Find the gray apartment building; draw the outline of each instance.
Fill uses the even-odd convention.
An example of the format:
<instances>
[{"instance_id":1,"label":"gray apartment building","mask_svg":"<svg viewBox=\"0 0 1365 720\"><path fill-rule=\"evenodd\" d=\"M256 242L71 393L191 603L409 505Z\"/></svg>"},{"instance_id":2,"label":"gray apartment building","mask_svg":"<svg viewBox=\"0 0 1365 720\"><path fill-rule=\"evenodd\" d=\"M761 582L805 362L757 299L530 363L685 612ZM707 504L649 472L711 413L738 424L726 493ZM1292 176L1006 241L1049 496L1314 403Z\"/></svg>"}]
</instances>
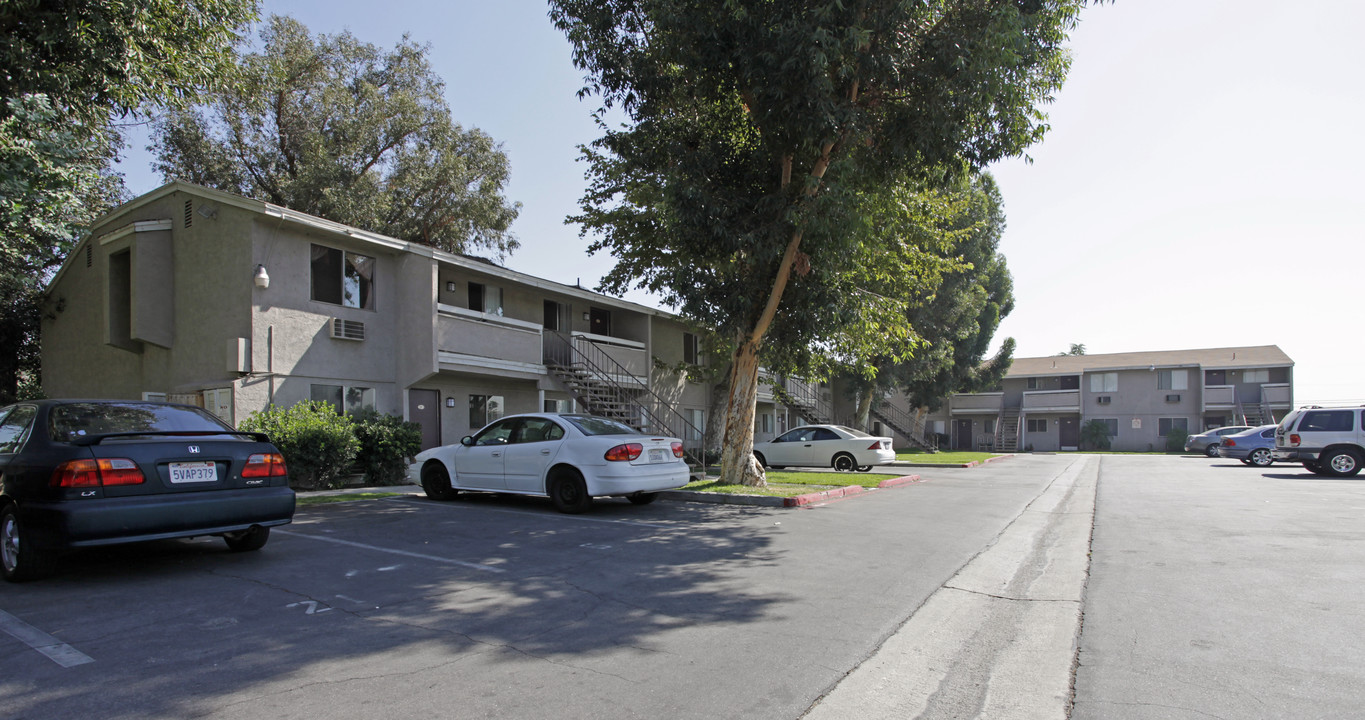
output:
<instances>
[{"instance_id":1,"label":"gray apartment building","mask_svg":"<svg viewBox=\"0 0 1365 720\"><path fill-rule=\"evenodd\" d=\"M425 446L451 443L499 415L521 412L582 410L630 419L636 425L682 437L691 449L700 449L709 389L670 369L683 361L700 361L698 336L670 313L512 271L480 259L443 252L254 200L175 181L123 205L98 221L51 282L42 330L43 387L48 396L164 399L202 405L233 425L272 403L286 406L302 400L324 400L345 411L369 407L421 423Z\"/></svg>"}]
</instances>

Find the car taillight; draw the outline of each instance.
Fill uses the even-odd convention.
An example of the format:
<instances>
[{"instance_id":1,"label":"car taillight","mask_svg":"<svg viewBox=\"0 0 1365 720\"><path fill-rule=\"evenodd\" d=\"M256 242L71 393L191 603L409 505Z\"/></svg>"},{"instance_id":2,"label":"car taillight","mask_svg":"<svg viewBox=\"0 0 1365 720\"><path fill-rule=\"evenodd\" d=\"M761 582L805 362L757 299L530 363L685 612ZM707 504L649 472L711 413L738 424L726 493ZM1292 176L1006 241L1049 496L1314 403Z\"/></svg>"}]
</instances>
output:
<instances>
[{"instance_id":1,"label":"car taillight","mask_svg":"<svg viewBox=\"0 0 1365 720\"><path fill-rule=\"evenodd\" d=\"M881 449L882 441L876 441L867 448L869 450L877 450Z\"/></svg>"},{"instance_id":2,"label":"car taillight","mask_svg":"<svg viewBox=\"0 0 1365 720\"><path fill-rule=\"evenodd\" d=\"M246 478L265 477L282 477L287 475L284 457L279 453L263 453L250 455L242 471L242 477Z\"/></svg>"},{"instance_id":3,"label":"car taillight","mask_svg":"<svg viewBox=\"0 0 1365 720\"><path fill-rule=\"evenodd\" d=\"M676 458L680 458L684 457L684 453L683 444L680 442L673 442L671 446L673 454Z\"/></svg>"},{"instance_id":4,"label":"car taillight","mask_svg":"<svg viewBox=\"0 0 1365 720\"><path fill-rule=\"evenodd\" d=\"M50 482L50 486L71 488L131 485L143 484L146 478L133 460L122 458L101 458L93 459L72 460L63 463L55 469Z\"/></svg>"},{"instance_id":5,"label":"car taillight","mask_svg":"<svg viewBox=\"0 0 1365 720\"><path fill-rule=\"evenodd\" d=\"M1300 435L1296 433L1289 435L1289 442L1291 446L1296 446L1300 445L1301 439Z\"/></svg>"},{"instance_id":6,"label":"car taillight","mask_svg":"<svg viewBox=\"0 0 1365 720\"><path fill-rule=\"evenodd\" d=\"M1222 444L1227 447L1236 447L1236 441L1229 438L1224 440Z\"/></svg>"},{"instance_id":7,"label":"car taillight","mask_svg":"<svg viewBox=\"0 0 1365 720\"><path fill-rule=\"evenodd\" d=\"M632 461L638 458L643 451L643 445L639 443L628 443L613 447L605 453L604 458L608 461Z\"/></svg>"}]
</instances>

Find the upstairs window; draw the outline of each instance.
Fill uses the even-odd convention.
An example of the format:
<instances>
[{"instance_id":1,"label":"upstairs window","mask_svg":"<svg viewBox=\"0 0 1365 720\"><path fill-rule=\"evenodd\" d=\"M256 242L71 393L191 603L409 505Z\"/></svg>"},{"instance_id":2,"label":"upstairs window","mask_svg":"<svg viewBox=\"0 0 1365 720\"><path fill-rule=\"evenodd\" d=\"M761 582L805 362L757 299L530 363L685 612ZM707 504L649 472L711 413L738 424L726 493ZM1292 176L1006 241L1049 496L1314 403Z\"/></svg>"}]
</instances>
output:
<instances>
[{"instance_id":1,"label":"upstairs window","mask_svg":"<svg viewBox=\"0 0 1365 720\"><path fill-rule=\"evenodd\" d=\"M1262 369L1258 370L1246 370L1243 374L1243 382L1248 384L1253 383L1266 383L1270 382L1269 373L1269 369Z\"/></svg>"},{"instance_id":2,"label":"upstairs window","mask_svg":"<svg viewBox=\"0 0 1365 720\"><path fill-rule=\"evenodd\" d=\"M690 333L683 333L683 356L684 362L693 365L701 365L701 349L698 335Z\"/></svg>"},{"instance_id":3,"label":"upstairs window","mask_svg":"<svg viewBox=\"0 0 1365 720\"><path fill-rule=\"evenodd\" d=\"M311 300L349 307L375 311L374 277L375 258L313 244L311 250Z\"/></svg>"},{"instance_id":4,"label":"upstairs window","mask_svg":"<svg viewBox=\"0 0 1365 720\"><path fill-rule=\"evenodd\" d=\"M1093 373L1089 375L1090 381L1090 391L1094 393L1108 393L1117 392L1117 372L1107 372L1105 373Z\"/></svg>"},{"instance_id":5,"label":"upstairs window","mask_svg":"<svg viewBox=\"0 0 1365 720\"><path fill-rule=\"evenodd\" d=\"M1183 390L1188 389L1188 371L1184 369L1177 369L1175 370L1162 370L1158 371L1158 389L1167 390Z\"/></svg>"},{"instance_id":6,"label":"upstairs window","mask_svg":"<svg viewBox=\"0 0 1365 720\"><path fill-rule=\"evenodd\" d=\"M471 282L468 284L469 300L469 309L487 314L502 316L503 312L502 292L500 288Z\"/></svg>"}]
</instances>

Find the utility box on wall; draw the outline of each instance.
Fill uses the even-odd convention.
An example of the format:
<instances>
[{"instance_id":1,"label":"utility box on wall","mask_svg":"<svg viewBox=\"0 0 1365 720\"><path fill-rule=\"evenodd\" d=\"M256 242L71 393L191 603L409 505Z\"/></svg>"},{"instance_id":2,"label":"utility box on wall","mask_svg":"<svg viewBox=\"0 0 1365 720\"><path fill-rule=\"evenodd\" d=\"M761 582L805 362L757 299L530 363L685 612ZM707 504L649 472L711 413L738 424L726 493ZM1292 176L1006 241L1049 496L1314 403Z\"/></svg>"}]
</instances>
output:
<instances>
[{"instance_id":1,"label":"utility box on wall","mask_svg":"<svg viewBox=\"0 0 1365 720\"><path fill-rule=\"evenodd\" d=\"M228 372L244 374L251 372L251 363L249 339L240 337L227 339L226 368Z\"/></svg>"}]
</instances>

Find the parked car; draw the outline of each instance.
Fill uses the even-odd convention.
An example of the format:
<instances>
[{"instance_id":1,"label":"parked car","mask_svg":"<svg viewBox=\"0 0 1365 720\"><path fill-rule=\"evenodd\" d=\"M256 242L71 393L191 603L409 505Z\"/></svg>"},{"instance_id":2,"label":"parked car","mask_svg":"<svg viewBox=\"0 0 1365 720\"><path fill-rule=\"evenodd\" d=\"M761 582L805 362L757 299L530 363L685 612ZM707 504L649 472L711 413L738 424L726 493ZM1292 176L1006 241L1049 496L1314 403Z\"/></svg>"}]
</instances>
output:
<instances>
[{"instance_id":1,"label":"parked car","mask_svg":"<svg viewBox=\"0 0 1365 720\"><path fill-rule=\"evenodd\" d=\"M1200 452L1209 457L1218 457L1218 446L1222 438L1252 429L1252 426L1225 426L1206 431L1196 435L1190 435L1185 442L1184 448L1185 452Z\"/></svg>"},{"instance_id":2,"label":"parked car","mask_svg":"<svg viewBox=\"0 0 1365 720\"><path fill-rule=\"evenodd\" d=\"M6 581L22 581L49 571L56 554L67 549L159 539L212 535L223 537L231 551L253 551L266 545L271 527L290 523L295 509L295 493L288 487L284 458L264 434L238 432L201 408L164 403L112 400L41 400L0 407L0 568Z\"/></svg>"},{"instance_id":3,"label":"parked car","mask_svg":"<svg viewBox=\"0 0 1365 720\"><path fill-rule=\"evenodd\" d=\"M1240 460L1246 464L1264 468L1270 466L1273 461L1272 455L1276 424L1262 426L1224 437L1218 447L1218 455L1223 458Z\"/></svg>"},{"instance_id":4,"label":"parked car","mask_svg":"<svg viewBox=\"0 0 1365 720\"><path fill-rule=\"evenodd\" d=\"M1365 406L1336 408L1310 406L1291 411L1282 420L1275 430L1275 449L1271 455L1278 461L1296 461L1315 474L1342 477L1353 476L1360 472L1365 455Z\"/></svg>"},{"instance_id":5,"label":"parked car","mask_svg":"<svg viewBox=\"0 0 1365 720\"><path fill-rule=\"evenodd\" d=\"M623 496L636 505L652 503L660 491L678 488L689 482L690 471L684 459L683 443L677 438L644 435L629 426L607 418L576 414L539 413L507 416L493 422L457 444L428 449L417 455L409 473L433 500L449 500L465 490L548 496L561 513L582 513L590 507L595 496Z\"/></svg>"},{"instance_id":6,"label":"parked car","mask_svg":"<svg viewBox=\"0 0 1365 720\"><path fill-rule=\"evenodd\" d=\"M873 465L891 462L896 460L891 437L875 437L856 429L835 425L809 425L792 429L771 441L754 443L754 456L763 466L778 469L788 466L829 467L842 471L870 471Z\"/></svg>"}]
</instances>

